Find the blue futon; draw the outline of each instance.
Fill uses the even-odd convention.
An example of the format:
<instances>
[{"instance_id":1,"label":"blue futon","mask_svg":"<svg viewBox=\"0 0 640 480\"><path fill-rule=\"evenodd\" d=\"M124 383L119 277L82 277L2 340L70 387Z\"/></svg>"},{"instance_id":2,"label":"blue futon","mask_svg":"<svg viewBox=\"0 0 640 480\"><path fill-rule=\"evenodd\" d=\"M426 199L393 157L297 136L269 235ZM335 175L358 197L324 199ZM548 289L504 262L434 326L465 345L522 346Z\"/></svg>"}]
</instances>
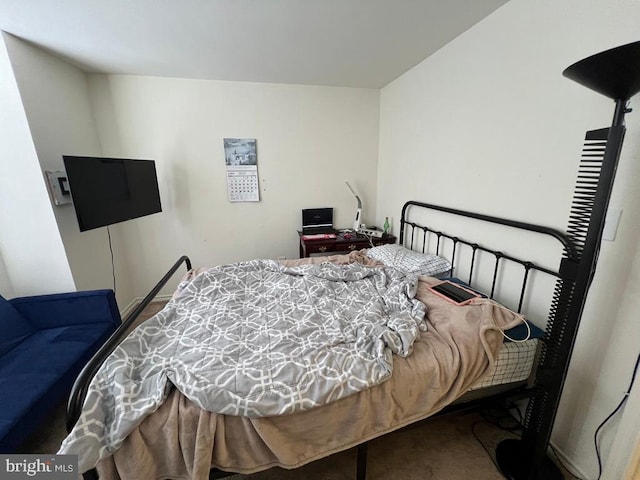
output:
<instances>
[{"instance_id":1,"label":"blue futon","mask_svg":"<svg viewBox=\"0 0 640 480\"><path fill-rule=\"evenodd\" d=\"M89 291L25 297L7 300L0 296L0 453L20 453L20 448L27 439L68 395L76 377L85 364L121 323L120 317L113 290L94 290Z\"/></svg>"}]
</instances>

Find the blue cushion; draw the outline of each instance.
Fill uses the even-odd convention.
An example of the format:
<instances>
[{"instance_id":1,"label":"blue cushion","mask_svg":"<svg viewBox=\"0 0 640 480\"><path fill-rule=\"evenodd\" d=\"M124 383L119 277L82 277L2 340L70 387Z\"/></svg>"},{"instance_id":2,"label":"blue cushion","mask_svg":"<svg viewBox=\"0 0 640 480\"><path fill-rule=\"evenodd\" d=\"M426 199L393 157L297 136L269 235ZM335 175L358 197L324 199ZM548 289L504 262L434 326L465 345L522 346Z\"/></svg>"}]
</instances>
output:
<instances>
[{"instance_id":1,"label":"blue cushion","mask_svg":"<svg viewBox=\"0 0 640 480\"><path fill-rule=\"evenodd\" d=\"M17 311L9 301L0 296L0 357L11 350L30 335L34 331L34 327Z\"/></svg>"},{"instance_id":2,"label":"blue cushion","mask_svg":"<svg viewBox=\"0 0 640 480\"><path fill-rule=\"evenodd\" d=\"M37 331L2 357L0 364L0 437L0 452L9 452L17 448L30 432L43 420L50 409L55 408L68 392L78 373L95 351L114 330L114 326L108 322L81 325L74 325Z\"/></svg>"},{"instance_id":3,"label":"blue cushion","mask_svg":"<svg viewBox=\"0 0 640 480\"><path fill-rule=\"evenodd\" d=\"M115 326L121 325L121 321L114 294L112 290L93 290L87 291L15 298L9 301L21 315L29 320L36 329L40 330L75 324L86 324L111 320Z\"/></svg>"},{"instance_id":4,"label":"blue cushion","mask_svg":"<svg viewBox=\"0 0 640 480\"><path fill-rule=\"evenodd\" d=\"M50 415L51 410L57 407L68 395L72 385L81 369L110 335L121 325L120 316L112 289L13 298L10 302L0 297L0 453L12 453L18 450L22 444Z\"/></svg>"},{"instance_id":5,"label":"blue cushion","mask_svg":"<svg viewBox=\"0 0 640 480\"><path fill-rule=\"evenodd\" d=\"M527 336L527 327L522 323L504 332L509 338L505 338L505 341L518 340L524 340ZM544 336L544 331L538 327L530 321L525 319L530 329L530 333L529 338L533 338L542 339Z\"/></svg>"}]
</instances>

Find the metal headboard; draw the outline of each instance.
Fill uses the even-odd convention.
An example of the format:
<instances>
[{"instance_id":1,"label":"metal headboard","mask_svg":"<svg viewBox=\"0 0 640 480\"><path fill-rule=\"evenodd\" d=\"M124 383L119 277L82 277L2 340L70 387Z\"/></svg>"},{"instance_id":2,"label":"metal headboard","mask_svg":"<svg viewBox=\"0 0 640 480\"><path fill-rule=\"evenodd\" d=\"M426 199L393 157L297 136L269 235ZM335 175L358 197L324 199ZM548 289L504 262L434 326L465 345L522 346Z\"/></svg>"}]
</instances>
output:
<instances>
[{"instance_id":1,"label":"metal headboard","mask_svg":"<svg viewBox=\"0 0 640 480\"><path fill-rule=\"evenodd\" d=\"M445 232L437 229L408 220L410 207L414 206L515 228L551 237L560 242L567 256L572 257L576 256L576 250L570 239L563 233L552 228L496 217L415 201L407 201L402 208L400 225L399 244L414 250L420 250L424 253L434 253L442 256L445 239L451 246L450 262L454 265L461 248L468 248L472 252L468 272L468 277L461 279L473 286L473 278L479 251L493 256L493 271L490 292L486 292L490 298L494 298L501 265L507 262L522 266L523 272L517 310L521 314L531 271L539 271L557 278L561 278L560 269L554 270L539 265L529 260L524 260L508 254ZM426 251L430 238L435 238L435 248L430 252Z\"/></svg>"}]
</instances>

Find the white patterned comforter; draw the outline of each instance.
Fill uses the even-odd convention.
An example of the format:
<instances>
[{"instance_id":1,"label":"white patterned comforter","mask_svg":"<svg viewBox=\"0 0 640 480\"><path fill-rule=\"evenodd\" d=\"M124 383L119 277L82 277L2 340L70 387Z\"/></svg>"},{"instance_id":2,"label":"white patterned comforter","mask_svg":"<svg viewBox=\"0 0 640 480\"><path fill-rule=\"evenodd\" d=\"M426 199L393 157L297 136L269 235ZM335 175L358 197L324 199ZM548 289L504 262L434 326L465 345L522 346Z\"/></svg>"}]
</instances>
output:
<instances>
[{"instance_id":1,"label":"white patterned comforter","mask_svg":"<svg viewBox=\"0 0 640 480\"><path fill-rule=\"evenodd\" d=\"M424 304L415 299L417 277L405 275L394 269L366 267L360 264L338 265L328 263L287 267L271 260L256 260L211 268L180 284L178 291L164 309L137 329L113 352L92 381L81 417L58 453L80 454L80 472L86 471L117 449L129 433L164 401L172 385L203 409L222 414L255 417L289 414L326 404L376 385L388 379L392 371L392 353L407 357L420 330L426 329Z\"/></svg>"}]
</instances>

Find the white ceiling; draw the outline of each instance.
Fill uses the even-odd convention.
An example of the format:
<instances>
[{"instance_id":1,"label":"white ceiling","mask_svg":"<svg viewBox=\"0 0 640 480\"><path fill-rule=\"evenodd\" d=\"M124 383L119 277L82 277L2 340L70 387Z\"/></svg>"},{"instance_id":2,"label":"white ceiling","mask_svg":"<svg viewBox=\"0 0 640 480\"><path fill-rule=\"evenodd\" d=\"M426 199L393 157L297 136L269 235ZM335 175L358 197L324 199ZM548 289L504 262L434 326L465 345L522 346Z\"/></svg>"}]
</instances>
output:
<instances>
[{"instance_id":1,"label":"white ceiling","mask_svg":"<svg viewBox=\"0 0 640 480\"><path fill-rule=\"evenodd\" d=\"M69 60L87 71L222 80L380 88L399 76L508 1L504 0L0 0L0 29L20 37Z\"/></svg>"}]
</instances>

